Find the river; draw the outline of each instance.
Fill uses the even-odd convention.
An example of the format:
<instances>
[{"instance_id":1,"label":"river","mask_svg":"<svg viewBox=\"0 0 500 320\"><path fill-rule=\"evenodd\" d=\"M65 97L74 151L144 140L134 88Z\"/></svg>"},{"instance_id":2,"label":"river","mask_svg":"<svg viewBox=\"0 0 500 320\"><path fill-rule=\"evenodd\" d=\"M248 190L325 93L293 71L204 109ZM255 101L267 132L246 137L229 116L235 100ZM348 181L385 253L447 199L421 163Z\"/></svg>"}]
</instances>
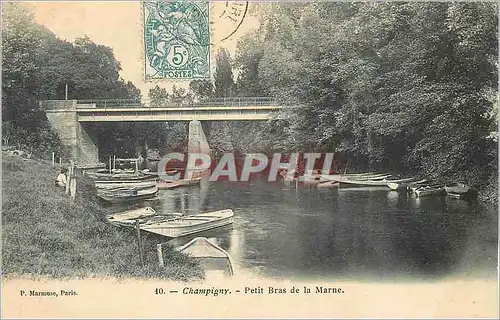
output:
<instances>
[{"instance_id":1,"label":"river","mask_svg":"<svg viewBox=\"0 0 500 320\"><path fill-rule=\"evenodd\" d=\"M418 198L406 192L390 191L381 187L320 189L287 187L283 182L271 183L261 180L244 183L236 182L211 182L205 179L200 186L159 191L158 199L154 201L144 201L145 205L151 206L159 213L181 212L187 214L231 208L235 212L234 225L187 237L171 240L174 246L182 245L197 236L205 236L228 251L235 265L235 273L240 270L268 278L310 280L327 279L392 281L434 280L450 277L496 278L498 231L498 215L496 209L475 202L453 199L443 196L433 196Z\"/></svg>"}]
</instances>

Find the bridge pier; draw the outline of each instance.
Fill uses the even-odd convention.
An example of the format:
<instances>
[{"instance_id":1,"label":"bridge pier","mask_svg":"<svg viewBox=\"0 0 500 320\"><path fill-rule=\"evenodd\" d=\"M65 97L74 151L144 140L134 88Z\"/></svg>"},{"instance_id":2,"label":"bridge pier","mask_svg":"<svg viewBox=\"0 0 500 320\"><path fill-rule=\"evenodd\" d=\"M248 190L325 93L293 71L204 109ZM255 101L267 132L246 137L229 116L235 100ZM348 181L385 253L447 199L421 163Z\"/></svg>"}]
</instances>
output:
<instances>
[{"instance_id":1,"label":"bridge pier","mask_svg":"<svg viewBox=\"0 0 500 320\"><path fill-rule=\"evenodd\" d=\"M188 146L188 153L203 153L210 154L211 150L203 130L201 122L197 120L193 120L189 122Z\"/></svg>"},{"instance_id":2,"label":"bridge pier","mask_svg":"<svg viewBox=\"0 0 500 320\"><path fill-rule=\"evenodd\" d=\"M89 123L82 123L78 122L78 118L76 110L76 100L69 100L67 101L43 101L43 106L46 111L47 118L51 126L58 134L64 149L71 160L78 164L94 164L99 162L98 158L97 135L93 124Z\"/></svg>"}]
</instances>

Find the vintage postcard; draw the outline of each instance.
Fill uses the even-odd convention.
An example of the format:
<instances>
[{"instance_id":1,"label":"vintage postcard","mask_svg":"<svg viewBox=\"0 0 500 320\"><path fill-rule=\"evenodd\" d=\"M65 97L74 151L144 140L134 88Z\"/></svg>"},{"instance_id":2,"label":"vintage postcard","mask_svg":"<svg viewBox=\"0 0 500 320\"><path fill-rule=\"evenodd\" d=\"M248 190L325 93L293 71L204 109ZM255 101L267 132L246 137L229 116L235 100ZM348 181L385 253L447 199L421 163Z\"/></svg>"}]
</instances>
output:
<instances>
[{"instance_id":1,"label":"vintage postcard","mask_svg":"<svg viewBox=\"0 0 500 320\"><path fill-rule=\"evenodd\" d=\"M498 263L498 4L494 2L205 1L162 0L158 1L2 1L2 154L1 158L2 318L499 318Z\"/></svg>"}]
</instances>

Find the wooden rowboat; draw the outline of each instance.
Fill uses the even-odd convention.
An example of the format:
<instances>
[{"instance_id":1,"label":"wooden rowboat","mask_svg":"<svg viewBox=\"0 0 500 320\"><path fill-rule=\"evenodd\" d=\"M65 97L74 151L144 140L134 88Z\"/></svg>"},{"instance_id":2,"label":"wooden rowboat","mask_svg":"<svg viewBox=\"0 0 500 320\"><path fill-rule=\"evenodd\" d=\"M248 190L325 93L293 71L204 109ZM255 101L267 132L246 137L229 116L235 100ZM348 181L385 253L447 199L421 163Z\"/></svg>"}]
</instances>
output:
<instances>
[{"instance_id":1,"label":"wooden rowboat","mask_svg":"<svg viewBox=\"0 0 500 320\"><path fill-rule=\"evenodd\" d=\"M135 227L135 220L139 220L140 224L153 219L165 219L182 216L182 213L173 213L165 215L158 215L154 209L150 207L144 207L136 209L129 210L107 215L106 217L107 221L114 225L118 226Z\"/></svg>"},{"instance_id":2,"label":"wooden rowboat","mask_svg":"<svg viewBox=\"0 0 500 320\"><path fill-rule=\"evenodd\" d=\"M134 201L149 199L155 197L159 189L155 186L149 188L137 190L136 189L112 190L102 190L98 192L98 196L104 200L113 203L118 203Z\"/></svg>"},{"instance_id":3,"label":"wooden rowboat","mask_svg":"<svg viewBox=\"0 0 500 320\"><path fill-rule=\"evenodd\" d=\"M200 265L205 271L208 277L221 274L225 276L232 276L234 273L232 262L229 253L216 244L214 244L204 237L197 237L183 246L175 249L178 251L196 259L200 264Z\"/></svg>"},{"instance_id":4,"label":"wooden rowboat","mask_svg":"<svg viewBox=\"0 0 500 320\"><path fill-rule=\"evenodd\" d=\"M462 183L456 183L449 185L445 186L445 190L448 196L459 199L462 198L466 197L469 193L471 189L470 187Z\"/></svg>"},{"instance_id":5,"label":"wooden rowboat","mask_svg":"<svg viewBox=\"0 0 500 320\"><path fill-rule=\"evenodd\" d=\"M421 187L415 190L416 195L419 197L434 195L439 195L445 192L445 190L443 186L423 186L425 187Z\"/></svg>"},{"instance_id":6,"label":"wooden rowboat","mask_svg":"<svg viewBox=\"0 0 500 320\"><path fill-rule=\"evenodd\" d=\"M171 238L175 238L201 232L228 225L233 223L234 219L233 220L234 212L230 209L204 213L187 216L178 217L170 219L161 219L157 220L153 219L149 221L145 222L140 225L140 229L146 231Z\"/></svg>"},{"instance_id":7,"label":"wooden rowboat","mask_svg":"<svg viewBox=\"0 0 500 320\"><path fill-rule=\"evenodd\" d=\"M387 180L384 178L380 180L373 180L375 179L367 180L358 180L344 179L337 181L341 184L351 184L355 185L374 186L385 186L387 187L389 183L399 183L410 182L416 180L413 178L399 179L391 180Z\"/></svg>"},{"instance_id":8,"label":"wooden rowboat","mask_svg":"<svg viewBox=\"0 0 500 320\"><path fill-rule=\"evenodd\" d=\"M175 188L180 187L190 186L199 184L202 178L203 177L198 177L200 178L188 179L183 179L171 181L160 181L156 184L159 189L171 189Z\"/></svg>"},{"instance_id":9,"label":"wooden rowboat","mask_svg":"<svg viewBox=\"0 0 500 320\"><path fill-rule=\"evenodd\" d=\"M418 181L412 182L389 182L387 183L388 187L392 190L406 189L407 190L412 186L421 184L428 181L425 179L423 179Z\"/></svg>"},{"instance_id":10,"label":"wooden rowboat","mask_svg":"<svg viewBox=\"0 0 500 320\"><path fill-rule=\"evenodd\" d=\"M329 181L335 181L339 182L350 181L363 181L380 180L388 178L392 175L388 174L373 174L361 175L355 174L357 175L341 174L335 174L333 175L321 175L322 180Z\"/></svg>"},{"instance_id":11,"label":"wooden rowboat","mask_svg":"<svg viewBox=\"0 0 500 320\"><path fill-rule=\"evenodd\" d=\"M148 176L143 174L129 173L106 173L90 172L85 173L91 178L95 180L113 181L134 180L132 181L144 180L154 178L154 176Z\"/></svg>"},{"instance_id":12,"label":"wooden rowboat","mask_svg":"<svg viewBox=\"0 0 500 320\"><path fill-rule=\"evenodd\" d=\"M156 183L156 185L159 189L163 190L167 189L171 189L176 188L181 186L181 184L177 181L160 181Z\"/></svg>"},{"instance_id":13,"label":"wooden rowboat","mask_svg":"<svg viewBox=\"0 0 500 320\"><path fill-rule=\"evenodd\" d=\"M328 181L326 182L322 182L317 185L317 188L332 188L337 187L339 186L339 182L335 181Z\"/></svg>"},{"instance_id":14,"label":"wooden rowboat","mask_svg":"<svg viewBox=\"0 0 500 320\"><path fill-rule=\"evenodd\" d=\"M130 210L125 211L114 214L107 215L106 218L109 222L114 223L119 223L127 220L131 220L140 219L153 216L156 215L156 211L153 208L149 207L145 207L141 208Z\"/></svg>"},{"instance_id":15,"label":"wooden rowboat","mask_svg":"<svg viewBox=\"0 0 500 320\"><path fill-rule=\"evenodd\" d=\"M120 189L141 189L153 187L155 186L155 182L153 181L146 181L144 182L139 182L117 183L111 183L103 182L95 183L96 188L99 189L113 190Z\"/></svg>"}]
</instances>

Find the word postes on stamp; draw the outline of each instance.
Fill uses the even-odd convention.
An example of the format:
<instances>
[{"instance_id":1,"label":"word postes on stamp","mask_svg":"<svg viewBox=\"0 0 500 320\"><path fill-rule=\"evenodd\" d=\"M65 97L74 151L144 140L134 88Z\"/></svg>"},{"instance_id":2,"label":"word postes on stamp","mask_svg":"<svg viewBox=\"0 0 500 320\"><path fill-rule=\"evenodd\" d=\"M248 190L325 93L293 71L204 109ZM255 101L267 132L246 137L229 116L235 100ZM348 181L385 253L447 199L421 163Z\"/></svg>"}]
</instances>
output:
<instances>
[{"instance_id":1,"label":"word postes on stamp","mask_svg":"<svg viewBox=\"0 0 500 320\"><path fill-rule=\"evenodd\" d=\"M175 79L179 80L204 79L210 77L210 40L209 17L209 1L189 1L165 0L161 1L143 2L143 8L144 30L143 29L144 45L145 80L167 79L171 80Z\"/></svg>"}]
</instances>

